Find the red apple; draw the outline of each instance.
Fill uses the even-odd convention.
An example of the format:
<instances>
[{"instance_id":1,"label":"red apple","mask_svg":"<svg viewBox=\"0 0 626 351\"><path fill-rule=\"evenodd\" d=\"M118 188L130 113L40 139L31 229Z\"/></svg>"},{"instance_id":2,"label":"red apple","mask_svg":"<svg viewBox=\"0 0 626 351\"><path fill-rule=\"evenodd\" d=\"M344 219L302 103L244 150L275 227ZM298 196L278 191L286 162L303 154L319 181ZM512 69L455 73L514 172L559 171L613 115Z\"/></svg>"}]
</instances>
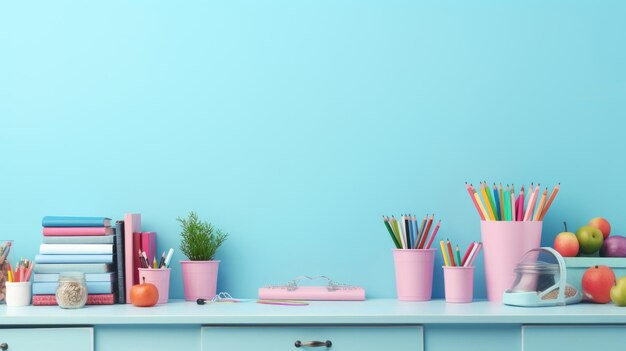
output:
<instances>
[{"instance_id":1,"label":"red apple","mask_svg":"<svg viewBox=\"0 0 626 351\"><path fill-rule=\"evenodd\" d=\"M598 228L602 232L604 240L605 239L610 235L611 228L610 224L606 219L598 217L596 217L589 221L588 225L591 226Z\"/></svg>"},{"instance_id":2,"label":"red apple","mask_svg":"<svg viewBox=\"0 0 626 351\"><path fill-rule=\"evenodd\" d=\"M575 234L571 232L568 232L566 223L564 221L565 231L558 234L555 238L553 246L556 251L564 257L574 257L578 255L579 249L579 243L577 238Z\"/></svg>"},{"instance_id":3,"label":"red apple","mask_svg":"<svg viewBox=\"0 0 626 351\"><path fill-rule=\"evenodd\" d=\"M614 272L608 266L595 266L587 269L584 274L582 280L582 285L583 293L586 299L593 302L602 304L610 302L611 300L610 292L612 287L616 284L616 280Z\"/></svg>"},{"instance_id":4,"label":"red apple","mask_svg":"<svg viewBox=\"0 0 626 351\"><path fill-rule=\"evenodd\" d=\"M156 305L159 297L158 290L154 284L148 283L145 282L145 277L143 277L143 283L141 284L133 285L130 290L129 300L132 304L138 307L150 307Z\"/></svg>"}]
</instances>

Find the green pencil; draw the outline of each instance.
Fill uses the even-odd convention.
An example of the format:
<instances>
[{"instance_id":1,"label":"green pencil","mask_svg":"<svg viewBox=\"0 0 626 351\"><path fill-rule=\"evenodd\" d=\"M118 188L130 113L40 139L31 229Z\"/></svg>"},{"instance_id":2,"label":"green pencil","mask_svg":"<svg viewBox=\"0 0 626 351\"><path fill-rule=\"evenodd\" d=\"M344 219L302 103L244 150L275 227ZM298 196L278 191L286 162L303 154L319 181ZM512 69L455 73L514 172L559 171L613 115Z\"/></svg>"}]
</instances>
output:
<instances>
[{"instance_id":1,"label":"green pencil","mask_svg":"<svg viewBox=\"0 0 626 351\"><path fill-rule=\"evenodd\" d=\"M511 220L511 212L510 193L510 189L507 184L507 187L505 191L504 190L505 216L504 220L509 221Z\"/></svg>"},{"instance_id":2,"label":"green pencil","mask_svg":"<svg viewBox=\"0 0 626 351\"><path fill-rule=\"evenodd\" d=\"M488 186L485 180L486 191L487 190L486 192L488 200L495 215L495 219L496 221L500 218L498 218L499 214L497 212L494 199L492 193L491 193L489 185Z\"/></svg>"},{"instance_id":3,"label":"green pencil","mask_svg":"<svg viewBox=\"0 0 626 351\"><path fill-rule=\"evenodd\" d=\"M386 227L397 249L401 249L401 245L399 243L388 221L388 217L387 219L384 215L383 218Z\"/></svg>"},{"instance_id":4,"label":"green pencil","mask_svg":"<svg viewBox=\"0 0 626 351\"><path fill-rule=\"evenodd\" d=\"M458 262L457 266L462 266L462 263L460 255L460 250L457 244L456 249L457 264Z\"/></svg>"}]
</instances>

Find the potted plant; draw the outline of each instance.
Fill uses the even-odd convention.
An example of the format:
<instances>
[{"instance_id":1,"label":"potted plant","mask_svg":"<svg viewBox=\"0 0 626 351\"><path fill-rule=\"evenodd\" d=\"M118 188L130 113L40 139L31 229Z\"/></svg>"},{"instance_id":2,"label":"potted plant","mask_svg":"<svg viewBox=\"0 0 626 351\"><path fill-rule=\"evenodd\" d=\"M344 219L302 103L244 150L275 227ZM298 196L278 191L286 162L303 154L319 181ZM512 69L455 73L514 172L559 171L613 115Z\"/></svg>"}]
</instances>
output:
<instances>
[{"instance_id":1,"label":"potted plant","mask_svg":"<svg viewBox=\"0 0 626 351\"><path fill-rule=\"evenodd\" d=\"M201 221L196 213L191 211L187 218L177 218L182 230L180 248L182 252L189 260L180 260L183 279L185 300L191 301L195 301L200 298L207 299L211 299L216 295L216 291L218 271L220 261L213 259L216 252L229 235L205 221Z\"/></svg>"}]
</instances>

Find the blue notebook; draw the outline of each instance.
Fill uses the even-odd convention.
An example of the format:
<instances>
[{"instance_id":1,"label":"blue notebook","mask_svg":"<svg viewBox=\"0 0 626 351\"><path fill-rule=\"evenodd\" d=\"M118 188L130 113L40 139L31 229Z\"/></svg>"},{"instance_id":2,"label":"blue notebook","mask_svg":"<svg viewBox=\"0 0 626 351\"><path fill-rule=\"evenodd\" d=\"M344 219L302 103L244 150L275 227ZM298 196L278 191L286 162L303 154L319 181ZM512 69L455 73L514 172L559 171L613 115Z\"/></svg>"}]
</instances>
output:
<instances>
[{"instance_id":1,"label":"blue notebook","mask_svg":"<svg viewBox=\"0 0 626 351\"><path fill-rule=\"evenodd\" d=\"M111 219L104 217L85 217L63 216L45 216L42 220L42 226L45 227L109 227L111 223Z\"/></svg>"},{"instance_id":2,"label":"blue notebook","mask_svg":"<svg viewBox=\"0 0 626 351\"><path fill-rule=\"evenodd\" d=\"M111 282L87 282L87 288L88 294L105 294L114 292L113 286L116 285ZM34 282L32 285L32 291L33 295L56 294L56 290L58 286L58 282Z\"/></svg>"},{"instance_id":3,"label":"blue notebook","mask_svg":"<svg viewBox=\"0 0 626 351\"><path fill-rule=\"evenodd\" d=\"M94 282L98 281L103 282L112 282L116 280L116 273L109 272L111 273L85 273L85 280L88 282L94 281ZM58 282L59 273L35 273L33 281L36 282Z\"/></svg>"},{"instance_id":4,"label":"blue notebook","mask_svg":"<svg viewBox=\"0 0 626 351\"><path fill-rule=\"evenodd\" d=\"M61 254L55 255L39 254L35 256L35 263L39 264L54 263L113 263L113 254L77 254L73 255L69 254Z\"/></svg>"},{"instance_id":5,"label":"blue notebook","mask_svg":"<svg viewBox=\"0 0 626 351\"><path fill-rule=\"evenodd\" d=\"M73 272L96 273L101 273L112 272L113 268L113 264L99 263L84 263L82 264L38 264L34 265L33 272L36 273L50 273Z\"/></svg>"}]
</instances>

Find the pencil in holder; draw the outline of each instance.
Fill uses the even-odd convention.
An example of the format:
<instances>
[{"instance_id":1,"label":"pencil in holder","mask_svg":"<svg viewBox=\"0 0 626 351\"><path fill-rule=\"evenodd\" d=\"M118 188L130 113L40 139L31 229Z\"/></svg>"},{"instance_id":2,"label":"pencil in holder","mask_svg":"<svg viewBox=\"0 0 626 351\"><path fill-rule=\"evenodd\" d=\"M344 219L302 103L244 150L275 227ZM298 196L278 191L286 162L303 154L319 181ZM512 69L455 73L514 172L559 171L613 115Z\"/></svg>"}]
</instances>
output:
<instances>
[{"instance_id":1,"label":"pencil in holder","mask_svg":"<svg viewBox=\"0 0 626 351\"><path fill-rule=\"evenodd\" d=\"M445 299L447 303L471 303L473 299L474 267L447 266L443 266L445 291Z\"/></svg>"},{"instance_id":2,"label":"pencil in holder","mask_svg":"<svg viewBox=\"0 0 626 351\"><path fill-rule=\"evenodd\" d=\"M530 250L539 248L541 243L542 221L481 221L481 235L483 247L486 286L487 290L487 299L490 301L501 302L503 298L503 293L512 286L516 276L514 270L522 257Z\"/></svg>"},{"instance_id":3,"label":"pencil in holder","mask_svg":"<svg viewBox=\"0 0 626 351\"><path fill-rule=\"evenodd\" d=\"M435 253L436 249L393 249L396 280L397 298L401 301L427 301L431 299L432 295L432 285L434 265Z\"/></svg>"}]
</instances>

